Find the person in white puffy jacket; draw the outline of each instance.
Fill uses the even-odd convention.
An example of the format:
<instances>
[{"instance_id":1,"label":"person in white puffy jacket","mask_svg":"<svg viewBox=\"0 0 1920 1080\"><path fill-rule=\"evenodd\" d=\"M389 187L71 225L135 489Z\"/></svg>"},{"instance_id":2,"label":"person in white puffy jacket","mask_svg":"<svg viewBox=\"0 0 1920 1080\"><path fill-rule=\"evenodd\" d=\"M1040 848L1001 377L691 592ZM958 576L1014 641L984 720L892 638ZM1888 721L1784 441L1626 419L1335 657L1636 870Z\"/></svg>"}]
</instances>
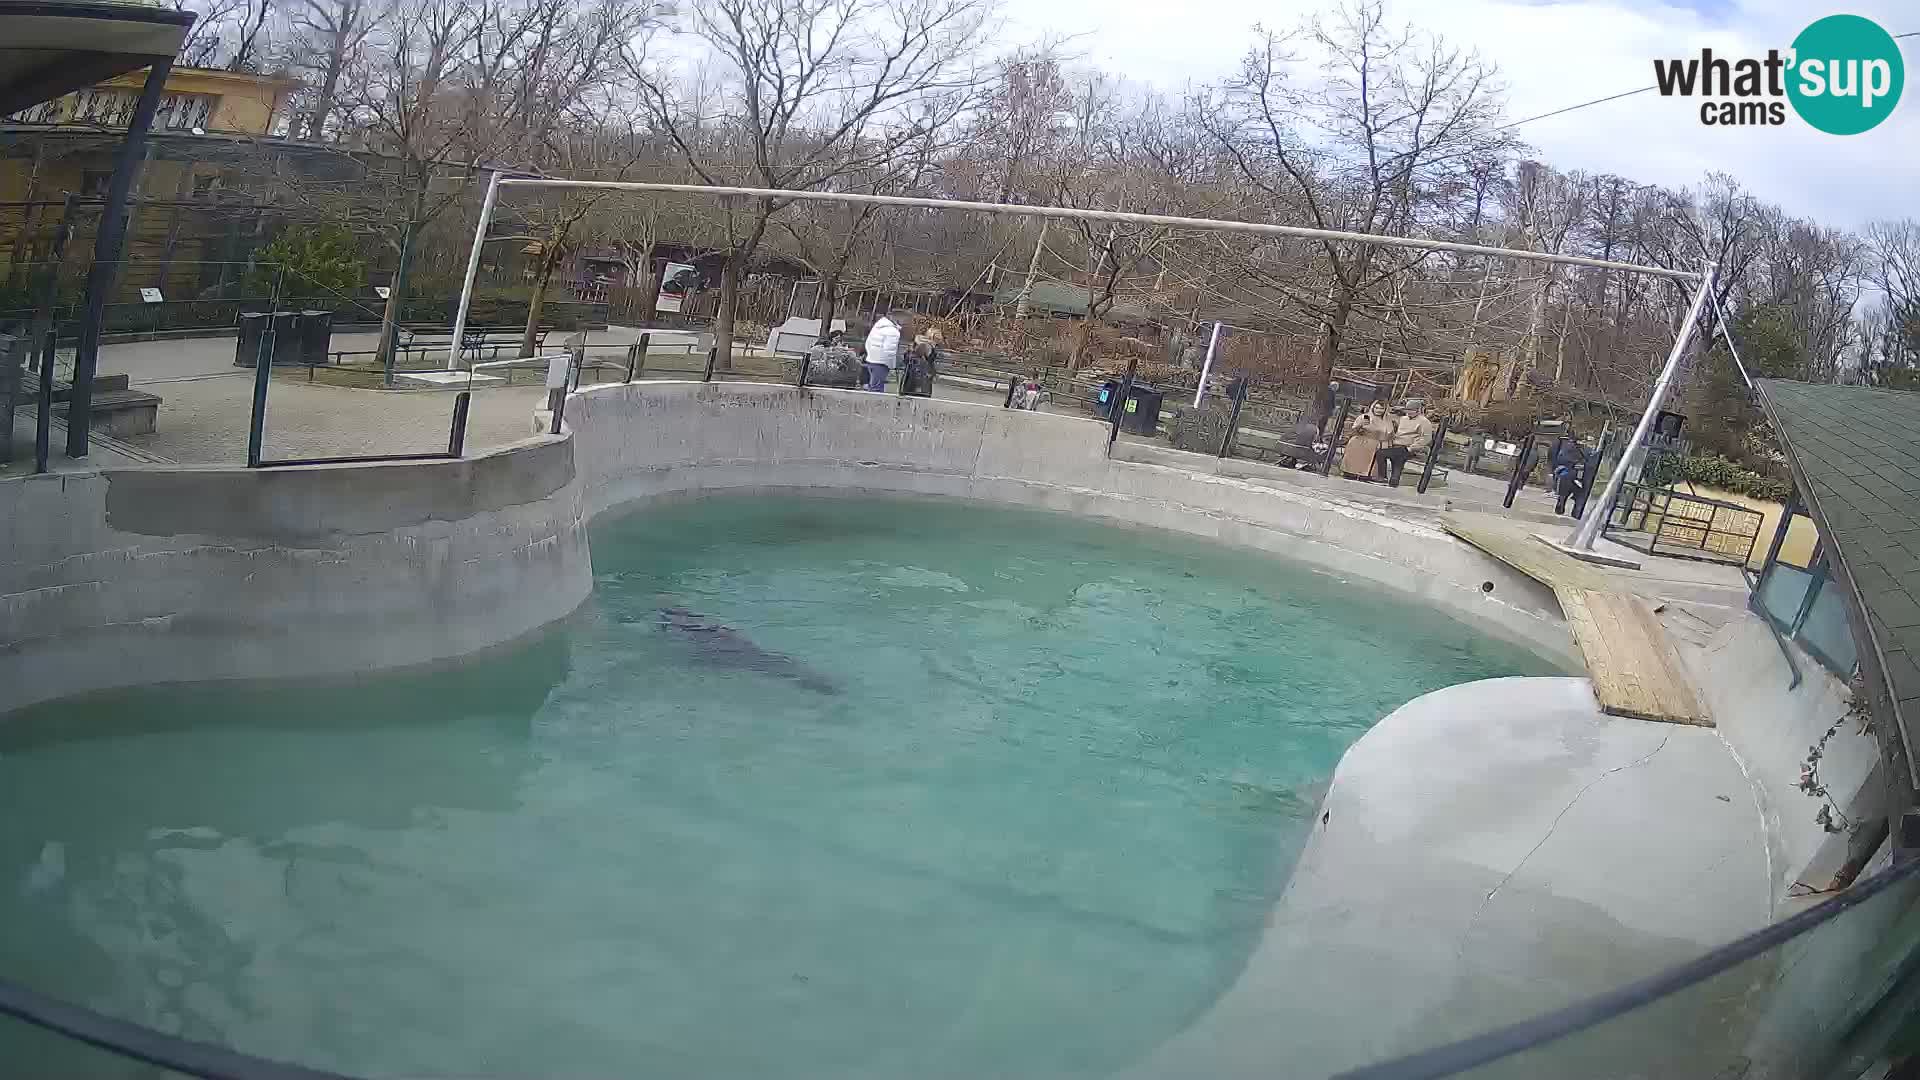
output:
<instances>
[{"instance_id":1,"label":"person in white puffy jacket","mask_svg":"<svg viewBox=\"0 0 1920 1080\"><path fill-rule=\"evenodd\" d=\"M891 311L876 321L866 338L863 368L867 377L866 389L873 391L884 391L886 380L899 361L901 344L907 319L903 312Z\"/></svg>"}]
</instances>

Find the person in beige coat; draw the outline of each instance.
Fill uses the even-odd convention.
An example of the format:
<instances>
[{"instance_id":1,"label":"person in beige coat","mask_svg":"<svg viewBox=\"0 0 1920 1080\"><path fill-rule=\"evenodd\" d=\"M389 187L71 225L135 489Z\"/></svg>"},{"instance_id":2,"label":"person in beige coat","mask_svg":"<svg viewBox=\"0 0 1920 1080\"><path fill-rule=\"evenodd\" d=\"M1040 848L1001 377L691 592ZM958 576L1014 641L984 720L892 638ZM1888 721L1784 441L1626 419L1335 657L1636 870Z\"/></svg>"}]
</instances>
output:
<instances>
[{"instance_id":1,"label":"person in beige coat","mask_svg":"<svg viewBox=\"0 0 1920 1080\"><path fill-rule=\"evenodd\" d=\"M1351 479L1373 480L1376 475L1376 461L1383 449L1392 443L1396 428L1384 401L1375 400L1354 424L1341 458L1340 469L1343 475Z\"/></svg>"}]
</instances>

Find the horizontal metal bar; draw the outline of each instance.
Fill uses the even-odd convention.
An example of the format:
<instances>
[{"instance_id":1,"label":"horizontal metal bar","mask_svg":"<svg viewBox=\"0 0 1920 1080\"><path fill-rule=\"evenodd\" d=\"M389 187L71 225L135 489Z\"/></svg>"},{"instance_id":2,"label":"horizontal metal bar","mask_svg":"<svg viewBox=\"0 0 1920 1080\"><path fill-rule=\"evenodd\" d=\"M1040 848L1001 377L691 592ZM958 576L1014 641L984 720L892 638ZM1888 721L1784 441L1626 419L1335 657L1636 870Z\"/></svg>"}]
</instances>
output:
<instances>
[{"instance_id":1,"label":"horizontal metal bar","mask_svg":"<svg viewBox=\"0 0 1920 1080\"><path fill-rule=\"evenodd\" d=\"M1009 216L1060 218L1164 226L1211 231L1248 233L1486 255L1519 260L1619 270L1697 282L1702 276L1697 272L1580 257L1445 241L1252 222L1060 207L987 203L932 198L778 189L617 181L597 181L502 177L499 186L615 190L721 196L734 196L962 211Z\"/></svg>"},{"instance_id":2,"label":"horizontal metal bar","mask_svg":"<svg viewBox=\"0 0 1920 1080\"><path fill-rule=\"evenodd\" d=\"M340 464L445 460L451 460L457 457L444 451L413 454L327 457L303 459L262 460L254 467L263 468Z\"/></svg>"}]
</instances>

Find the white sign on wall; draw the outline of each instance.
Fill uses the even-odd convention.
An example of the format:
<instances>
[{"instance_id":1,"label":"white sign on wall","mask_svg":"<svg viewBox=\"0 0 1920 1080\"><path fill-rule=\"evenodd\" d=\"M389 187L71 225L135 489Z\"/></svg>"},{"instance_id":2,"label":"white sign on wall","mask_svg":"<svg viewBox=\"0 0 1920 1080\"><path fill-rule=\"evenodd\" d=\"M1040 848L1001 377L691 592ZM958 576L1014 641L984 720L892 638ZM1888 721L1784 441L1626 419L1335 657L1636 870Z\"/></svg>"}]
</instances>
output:
<instances>
[{"instance_id":1,"label":"white sign on wall","mask_svg":"<svg viewBox=\"0 0 1920 1080\"><path fill-rule=\"evenodd\" d=\"M151 287L141 287L139 290L144 303L159 303L165 301L160 289Z\"/></svg>"},{"instance_id":2,"label":"white sign on wall","mask_svg":"<svg viewBox=\"0 0 1920 1080\"><path fill-rule=\"evenodd\" d=\"M698 274L693 266L675 262L668 262L662 276L660 289L656 303L656 312L681 312L685 295L698 288Z\"/></svg>"},{"instance_id":3,"label":"white sign on wall","mask_svg":"<svg viewBox=\"0 0 1920 1080\"><path fill-rule=\"evenodd\" d=\"M389 286L375 286L374 291L380 299L385 300L390 298L391 290Z\"/></svg>"}]
</instances>

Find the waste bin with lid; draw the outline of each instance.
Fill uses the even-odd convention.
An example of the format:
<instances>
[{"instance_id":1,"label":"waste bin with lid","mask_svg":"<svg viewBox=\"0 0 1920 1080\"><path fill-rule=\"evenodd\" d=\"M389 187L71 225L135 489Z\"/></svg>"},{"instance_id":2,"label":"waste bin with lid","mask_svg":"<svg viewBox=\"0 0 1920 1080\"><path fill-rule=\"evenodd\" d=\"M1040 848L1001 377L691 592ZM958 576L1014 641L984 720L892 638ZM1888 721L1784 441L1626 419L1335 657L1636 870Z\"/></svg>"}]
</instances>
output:
<instances>
[{"instance_id":1,"label":"waste bin with lid","mask_svg":"<svg viewBox=\"0 0 1920 1080\"><path fill-rule=\"evenodd\" d=\"M242 312L239 317L234 366L253 367L259 354L261 340L269 323L269 314L262 312Z\"/></svg>"},{"instance_id":2,"label":"waste bin with lid","mask_svg":"<svg viewBox=\"0 0 1920 1080\"><path fill-rule=\"evenodd\" d=\"M1164 392L1145 384L1135 383L1132 387L1127 399L1122 405L1121 426L1123 431L1136 434L1153 435L1157 433Z\"/></svg>"},{"instance_id":3,"label":"waste bin with lid","mask_svg":"<svg viewBox=\"0 0 1920 1080\"><path fill-rule=\"evenodd\" d=\"M300 363L301 347L299 324L300 318L299 313L291 311L277 311L272 314L272 330L274 337L272 345L272 362L277 365L292 365Z\"/></svg>"},{"instance_id":4,"label":"waste bin with lid","mask_svg":"<svg viewBox=\"0 0 1920 1080\"><path fill-rule=\"evenodd\" d=\"M325 310L304 310L299 314L299 363L310 366L323 366L329 362L333 313Z\"/></svg>"}]
</instances>

